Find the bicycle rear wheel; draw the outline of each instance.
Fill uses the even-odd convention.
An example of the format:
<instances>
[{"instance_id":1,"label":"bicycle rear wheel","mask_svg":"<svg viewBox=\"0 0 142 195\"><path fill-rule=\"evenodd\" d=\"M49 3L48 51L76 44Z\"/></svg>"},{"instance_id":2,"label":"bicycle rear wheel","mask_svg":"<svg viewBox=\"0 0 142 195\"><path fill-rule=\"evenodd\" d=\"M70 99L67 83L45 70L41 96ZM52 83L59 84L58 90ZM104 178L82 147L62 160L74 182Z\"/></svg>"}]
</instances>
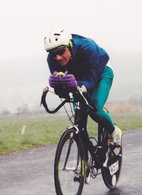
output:
<instances>
[{"instance_id":1,"label":"bicycle rear wheel","mask_svg":"<svg viewBox=\"0 0 142 195\"><path fill-rule=\"evenodd\" d=\"M122 161L122 144L121 142L121 147L116 147L108 146L107 139L106 140L104 147L103 153L103 157L105 160L102 164L102 175L105 185L110 189L114 189L116 186L120 176Z\"/></svg>"},{"instance_id":2,"label":"bicycle rear wheel","mask_svg":"<svg viewBox=\"0 0 142 195\"><path fill-rule=\"evenodd\" d=\"M81 141L79 138L79 134L77 134L75 129L71 128L64 132L64 133L61 138L57 147L57 149L55 157L54 171L54 175L55 187L57 195L81 195L83 189L85 172L85 158L83 150L83 146Z\"/></svg>"}]
</instances>

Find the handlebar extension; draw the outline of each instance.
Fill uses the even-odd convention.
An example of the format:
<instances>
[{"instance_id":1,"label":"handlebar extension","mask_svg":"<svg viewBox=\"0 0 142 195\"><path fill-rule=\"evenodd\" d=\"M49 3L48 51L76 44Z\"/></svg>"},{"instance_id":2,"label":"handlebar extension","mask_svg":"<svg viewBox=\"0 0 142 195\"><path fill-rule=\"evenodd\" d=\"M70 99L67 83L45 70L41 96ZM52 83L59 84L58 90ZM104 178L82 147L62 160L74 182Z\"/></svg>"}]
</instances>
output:
<instances>
[{"instance_id":1,"label":"handlebar extension","mask_svg":"<svg viewBox=\"0 0 142 195\"><path fill-rule=\"evenodd\" d=\"M88 107L90 108L88 109L94 110L96 113L97 109L93 103L90 97L87 93L82 93L82 91L78 89L74 92L71 93L73 93L76 98L77 96L77 100L82 103ZM66 99L53 110L50 110L47 105L46 100L46 96L49 91L49 87L45 87L47 88L44 88L41 99L41 105L43 105L46 111L51 114L56 113L65 103L69 102L69 99Z\"/></svg>"},{"instance_id":2,"label":"handlebar extension","mask_svg":"<svg viewBox=\"0 0 142 195\"><path fill-rule=\"evenodd\" d=\"M41 99L41 105L43 105L45 109L48 113L53 114L57 112L67 101L66 99L55 109L54 110L50 110L47 105L46 100L46 96L49 91L49 87L45 87L47 88L44 88Z\"/></svg>"}]
</instances>

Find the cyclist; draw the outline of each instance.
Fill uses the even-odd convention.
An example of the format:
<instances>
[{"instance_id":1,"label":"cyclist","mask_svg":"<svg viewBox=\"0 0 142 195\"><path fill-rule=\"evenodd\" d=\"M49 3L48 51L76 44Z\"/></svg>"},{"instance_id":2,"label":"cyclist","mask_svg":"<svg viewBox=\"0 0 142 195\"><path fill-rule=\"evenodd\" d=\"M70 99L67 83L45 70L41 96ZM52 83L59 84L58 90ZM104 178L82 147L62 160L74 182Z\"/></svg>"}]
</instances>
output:
<instances>
[{"instance_id":1,"label":"cyclist","mask_svg":"<svg viewBox=\"0 0 142 195\"><path fill-rule=\"evenodd\" d=\"M110 144L121 144L121 131L118 127L114 125L113 121L109 113L105 112L103 108L109 94L113 80L114 75L112 69L109 65L109 57L106 51L102 48L93 40L89 38L80 35L68 33L67 31L61 28L58 28L51 31L48 36L44 38L44 47L47 52L49 52L47 60L51 74L49 78L49 83L51 87L55 88L55 92L60 96L63 91L62 87L71 88L75 88L78 86L81 88L82 92L88 92L91 96L93 102L97 109L97 112L90 112L89 114L97 123L101 123L108 132L110 136L109 140ZM81 128L83 128L86 136L87 136L87 112L86 108L82 106ZM58 72L63 72L65 73L62 78L58 76Z\"/></svg>"}]
</instances>

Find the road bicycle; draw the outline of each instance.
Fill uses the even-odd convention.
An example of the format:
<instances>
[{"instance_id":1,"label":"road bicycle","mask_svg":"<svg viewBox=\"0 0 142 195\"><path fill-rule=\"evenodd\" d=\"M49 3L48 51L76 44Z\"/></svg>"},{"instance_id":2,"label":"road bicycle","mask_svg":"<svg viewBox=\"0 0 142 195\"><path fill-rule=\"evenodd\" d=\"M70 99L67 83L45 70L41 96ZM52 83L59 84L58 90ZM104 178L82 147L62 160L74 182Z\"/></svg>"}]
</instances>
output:
<instances>
[{"instance_id":1,"label":"road bicycle","mask_svg":"<svg viewBox=\"0 0 142 195\"><path fill-rule=\"evenodd\" d=\"M56 194L59 195L81 195L83 191L83 185L89 183L90 178L96 178L97 175L101 173L104 182L106 186L110 189L114 189L118 181L120 174L122 162L122 142L120 147L109 144L109 136L101 124L98 124L98 132L96 137L89 137L88 133L84 129L80 127L81 105L86 106L89 115L89 111L97 111L91 99L88 94L82 93L80 89L70 92L54 110L49 109L46 96L49 91L48 86L43 92L41 100L41 104L43 105L47 112L51 114L55 113L68 102L71 107L71 117L67 112L71 126L66 128L64 132L61 136L57 146L55 157L54 166L54 178Z\"/></svg>"}]
</instances>

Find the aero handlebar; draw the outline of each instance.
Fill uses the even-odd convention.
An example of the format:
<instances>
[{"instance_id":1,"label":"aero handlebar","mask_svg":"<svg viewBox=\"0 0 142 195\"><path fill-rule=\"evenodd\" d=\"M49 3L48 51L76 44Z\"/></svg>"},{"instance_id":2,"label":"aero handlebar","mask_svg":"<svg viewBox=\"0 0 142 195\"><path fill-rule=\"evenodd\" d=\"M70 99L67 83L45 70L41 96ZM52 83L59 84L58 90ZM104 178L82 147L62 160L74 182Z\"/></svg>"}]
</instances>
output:
<instances>
[{"instance_id":1,"label":"aero handlebar","mask_svg":"<svg viewBox=\"0 0 142 195\"><path fill-rule=\"evenodd\" d=\"M78 89L72 92L71 92L77 100L79 102L80 102L88 107L92 110L93 109L95 111L97 111L97 109L94 105L90 97L87 93L82 93L82 92L79 87ZM56 107L55 109L51 110L49 109L47 104L46 101L46 96L49 91L49 87L46 87L43 91L41 99L41 105L43 105L46 111L51 114L56 113L65 103L69 102L75 102L75 100L73 101L73 99L69 97L67 98Z\"/></svg>"}]
</instances>

